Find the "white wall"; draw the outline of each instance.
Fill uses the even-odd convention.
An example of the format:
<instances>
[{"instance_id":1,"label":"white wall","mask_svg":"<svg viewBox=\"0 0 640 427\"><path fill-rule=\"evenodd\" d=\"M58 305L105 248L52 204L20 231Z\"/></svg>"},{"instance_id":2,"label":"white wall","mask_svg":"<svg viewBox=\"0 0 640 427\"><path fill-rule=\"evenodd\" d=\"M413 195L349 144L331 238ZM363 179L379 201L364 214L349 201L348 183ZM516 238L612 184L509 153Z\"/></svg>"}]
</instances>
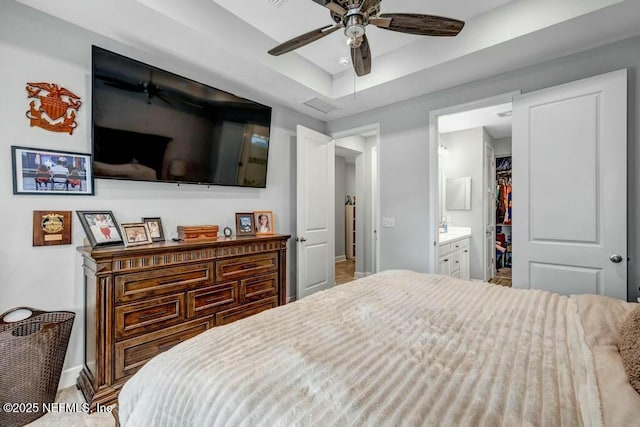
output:
<instances>
[{"instance_id":1,"label":"white wall","mask_svg":"<svg viewBox=\"0 0 640 427\"><path fill-rule=\"evenodd\" d=\"M335 159L335 257L337 258L346 256L345 247L345 200L347 192L347 183L346 176L347 164L345 158L341 156L336 156Z\"/></svg>"},{"instance_id":2,"label":"white wall","mask_svg":"<svg viewBox=\"0 0 640 427\"><path fill-rule=\"evenodd\" d=\"M637 106L640 101L640 79L638 73L640 66L640 38L633 38L576 54L462 85L456 87L345 118L328 122L328 132L335 132L380 122L380 179L381 217L395 217L396 228L384 228L380 229L381 249L381 269L398 268L409 268L420 271L428 270L428 247L434 243L428 241L429 185L429 152L429 111L465 103L520 89L524 93L624 68L629 68L628 138L628 211L629 299L634 300L639 296L640 272L638 264L640 233L640 152L636 142L639 138L640 111Z\"/></svg>"},{"instance_id":3,"label":"white wall","mask_svg":"<svg viewBox=\"0 0 640 427\"><path fill-rule=\"evenodd\" d=\"M446 210L446 196L443 200L444 204L443 213L448 219L450 226L465 227L471 227L470 252L470 278L484 280L483 258L484 234L483 213L483 168L484 152L483 127L440 134L440 142L447 147L445 155L440 156L440 167L443 173L443 179L454 178L471 177L471 208L467 210Z\"/></svg>"},{"instance_id":4,"label":"white wall","mask_svg":"<svg viewBox=\"0 0 640 427\"><path fill-rule=\"evenodd\" d=\"M494 153L496 157L502 157L511 156L512 152L512 137L507 137L505 138L494 139L493 142Z\"/></svg>"},{"instance_id":5,"label":"white wall","mask_svg":"<svg viewBox=\"0 0 640 427\"><path fill-rule=\"evenodd\" d=\"M70 310L78 313L73 330L65 365L67 375L63 377L63 385L75 381L76 369L82 363L83 303L83 283L80 254L74 249L82 244L84 234L74 212L72 245L53 247L32 247L32 211L40 210L111 210L119 222L134 222L145 216L160 216L167 236L175 235L176 225L211 223L234 228L234 213L261 209L274 210L275 232L295 235L296 175L296 125L300 124L325 133L324 123L271 103L257 95L252 99L273 106L267 189L259 189L188 185L106 180L95 180L96 196L50 196L12 195L11 145L27 146L90 153L91 146L91 43L97 44L211 85L216 86L216 76L210 73L194 73L187 64L166 57L154 58L135 48L118 44L26 8L0 9L0 87L3 97L0 107L0 163L4 172L0 182L0 222L4 224L3 241L0 247L0 313L14 306L29 306L46 310ZM32 81L58 83L80 96L84 104L79 110L77 120L79 124L73 135L49 132L39 128L30 128L24 112L28 110L25 84ZM287 262L288 296L295 295L295 243L290 241Z\"/></svg>"},{"instance_id":6,"label":"white wall","mask_svg":"<svg viewBox=\"0 0 640 427\"><path fill-rule=\"evenodd\" d=\"M346 194L353 196L356 194L356 163L352 160L346 163L345 176L345 184ZM345 200L343 197L342 203L345 204Z\"/></svg>"}]
</instances>

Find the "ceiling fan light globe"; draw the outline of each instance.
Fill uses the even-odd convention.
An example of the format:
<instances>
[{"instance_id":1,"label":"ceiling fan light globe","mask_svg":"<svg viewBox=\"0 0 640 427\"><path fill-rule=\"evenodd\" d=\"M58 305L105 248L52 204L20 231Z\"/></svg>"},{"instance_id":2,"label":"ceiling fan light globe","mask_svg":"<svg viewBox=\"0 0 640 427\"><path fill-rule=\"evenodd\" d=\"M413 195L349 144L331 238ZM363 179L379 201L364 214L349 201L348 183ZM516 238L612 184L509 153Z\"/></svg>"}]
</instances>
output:
<instances>
[{"instance_id":1,"label":"ceiling fan light globe","mask_svg":"<svg viewBox=\"0 0 640 427\"><path fill-rule=\"evenodd\" d=\"M352 38L356 38L356 39L361 37L365 34L365 30L364 26L360 24L356 24L356 25L349 26L345 28L344 33L347 37Z\"/></svg>"}]
</instances>

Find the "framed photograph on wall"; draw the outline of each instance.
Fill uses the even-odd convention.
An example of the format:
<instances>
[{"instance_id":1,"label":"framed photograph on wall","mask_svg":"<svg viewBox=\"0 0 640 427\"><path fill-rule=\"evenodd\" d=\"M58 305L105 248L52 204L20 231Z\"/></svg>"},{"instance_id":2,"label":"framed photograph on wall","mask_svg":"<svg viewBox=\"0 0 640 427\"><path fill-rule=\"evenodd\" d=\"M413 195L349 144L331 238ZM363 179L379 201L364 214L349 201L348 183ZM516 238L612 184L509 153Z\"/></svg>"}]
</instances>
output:
<instances>
[{"instance_id":1,"label":"framed photograph on wall","mask_svg":"<svg viewBox=\"0 0 640 427\"><path fill-rule=\"evenodd\" d=\"M236 213L236 236L251 236L255 235L254 224L254 216L252 212L247 213Z\"/></svg>"},{"instance_id":2,"label":"framed photograph on wall","mask_svg":"<svg viewBox=\"0 0 640 427\"><path fill-rule=\"evenodd\" d=\"M140 223L125 223L121 224L122 229L124 237L124 242L126 247L150 244L153 242L151 237L146 223L142 222Z\"/></svg>"},{"instance_id":3,"label":"framed photograph on wall","mask_svg":"<svg viewBox=\"0 0 640 427\"><path fill-rule=\"evenodd\" d=\"M153 242L165 241L165 238L163 230L162 222L160 217L145 217L141 219L147 226L151 237Z\"/></svg>"},{"instance_id":4,"label":"framed photograph on wall","mask_svg":"<svg viewBox=\"0 0 640 427\"><path fill-rule=\"evenodd\" d=\"M255 225L256 235L267 235L274 234L274 226L273 215L272 211L254 211L254 219Z\"/></svg>"},{"instance_id":5,"label":"framed photograph on wall","mask_svg":"<svg viewBox=\"0 0 640 427\"><path fill-rule=\"evenodd\" d=\"M48 195L94 195L93 175L91 168L91 155L89 154L23 147L12 146L13 194Z\"/></svg>"},{"instance_id":6,"label":"framed photograph on wall","mask_svg":"<svg viewBox=\"0 0 640 427\"><path fill-rule=\"evenodd\" d=\"M110 211L76 211L82 226L92 247L106 245L111 245L122 244L123 242L119 227L112 212Z\"/></svg>"}]
</instances>

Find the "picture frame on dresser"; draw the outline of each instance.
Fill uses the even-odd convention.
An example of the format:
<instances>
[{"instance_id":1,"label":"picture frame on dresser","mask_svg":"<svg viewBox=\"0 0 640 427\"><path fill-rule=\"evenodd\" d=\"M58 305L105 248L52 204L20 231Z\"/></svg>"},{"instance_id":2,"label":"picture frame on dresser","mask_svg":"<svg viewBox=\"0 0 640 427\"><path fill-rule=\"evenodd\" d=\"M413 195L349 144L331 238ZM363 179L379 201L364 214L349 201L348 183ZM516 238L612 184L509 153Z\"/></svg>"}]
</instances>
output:
<instances>
[{"instance_id":1,"label":"picture frame on dresser","mask_svg":"<svg viewBox=\"0 0 640 427\"><path fill-rule=\"evenodd\" d=\"M124 243L119 226L112 211L76 211L81 224L86 234L91 247L123 244Z\"/></svg>"},{"instance_id":2,"label":"picture frame on dresser","mask_svg":"<svg viewBox=\"0 0 640 427\"><path fill-rule=\"evenodd\" d=\"M274 234L274 230L273 211L254 211L255 233L257 235L270 235Z\"/></svg>"},{"instance_id":3,"label":"picture frame on dresser","mask_svg":"<svg viewBox=\"0 0 640 427\"><path fill-rule=\"evenodd\" d=\"M236 236L255 236L254 221L254 215L252 211L247 213L235 213L236 221Z\"/></svg>"},{"instance_id":4,"label":"picture frame on dresser","mask_svg":"<svg viewBox=\"0 0 640 427\"><path fill-rule=\"evenodd\" d=\"M141 217L142 222L146 223L149 231L152 241L155 242L165 241L165 238L161 218L159 217Z\"/></svg>"},{"instance_id":5,"label":"picture frame on dresser","mask_svg":"<svg viewBox=\"0 0 640 427\"><path fill-rule=\"evenodd\" d=\"M121 224L122 231L124 238L124 243L126 247L145 245L153 243L153 242L147 223L143 222L138 223L125 223Z\"/></svg>"}]
</instances>

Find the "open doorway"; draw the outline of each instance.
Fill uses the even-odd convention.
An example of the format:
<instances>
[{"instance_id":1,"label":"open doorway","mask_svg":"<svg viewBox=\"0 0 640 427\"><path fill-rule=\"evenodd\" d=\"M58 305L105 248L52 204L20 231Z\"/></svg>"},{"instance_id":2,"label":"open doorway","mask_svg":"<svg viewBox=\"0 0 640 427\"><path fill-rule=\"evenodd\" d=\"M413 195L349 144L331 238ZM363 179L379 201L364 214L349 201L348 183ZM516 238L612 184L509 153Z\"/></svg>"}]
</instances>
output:
<instances>
[{"instance_id":1,"label":"open doorway","mask_svg":"<svg viewBox=\"0 0 640 427\"><path fill-rule=\"evenodd\" d=\"M627 129L624 119L627 114L627 70L619 70L523 94L513 92L466 104L444 108L429 113L429 173L430 179L429 202L429 272L436 272L438 268L438 225L441 220L439 183L438 117L508 102L513 102L512 140L513 190L516 199L512 209L512 256L512 287L526 289L540 289L568 295L583 293L605 295L625 300L628 294L626 246L627 242L626 213L627 199L626 182Z\"/></svg>"},{"instance_id":2,"label":"open doorway","mask_svg":"<svg viewBox=\"0 0 640 427\"><path fill-rule=\"evenodd\" d=\"M335 137L335 153L336 157L335 170L335 230L336 284L344 284L377 271L377 156L378 134L377 128L366 128L352 131L351 135Z\"/></svg>"},{"instance_id":3,"label":"open doorway","mask_svg":"<svg viewBox=\"0 0 640 427\"><path fill-rule=\"evenodd\" d=\"M379 138L379 123L349 130L329 136L300 125L296 127L297 140L296 167L296 283L296 298L299 299L335 285L335 248L336 236L335 217L336 213L335 184L335 148L340 147L360 152L356 158L356 172L355 197L357 205L362 207L355 210L356 223L355 227L356 255L354 277L359 278L378 271L379 261L379 240L377 236L379 217L379 158L378 154ZM345 206L341 200L342 212Z\"/></svg>"},{"instance_id":4,"label":"open doorway","mask_svg":"<svg viewBox=\"0 0 640 427\"><path fill-rule=\"evenodd\" d=\"M435 272L464 279L490 282L511 287L511 262L513 254L511 204L511 148L512 126L511 119L512 105L510 101L489 100L479 105L463 106L458 109L435 115L437 151L437 228L434 232L435 240Z\"/></svg>"}]
</instances>

